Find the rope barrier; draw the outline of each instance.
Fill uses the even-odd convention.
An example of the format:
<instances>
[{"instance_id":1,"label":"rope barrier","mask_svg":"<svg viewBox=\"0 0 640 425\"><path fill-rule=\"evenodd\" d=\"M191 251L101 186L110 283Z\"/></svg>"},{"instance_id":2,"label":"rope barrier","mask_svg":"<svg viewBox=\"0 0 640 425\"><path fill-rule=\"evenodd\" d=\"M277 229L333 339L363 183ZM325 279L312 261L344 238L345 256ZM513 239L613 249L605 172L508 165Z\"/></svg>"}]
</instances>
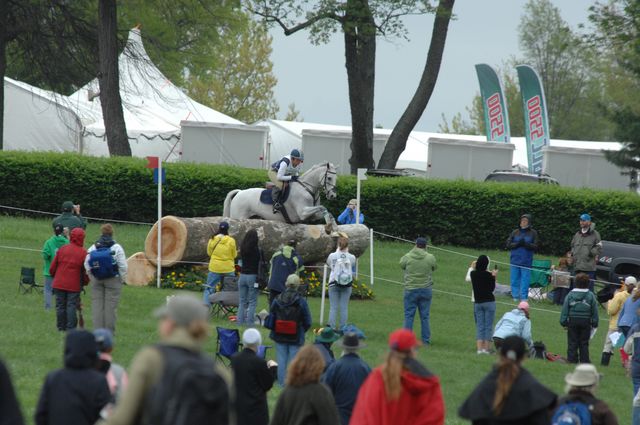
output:
<instances>
[{"instance_id":1,"label":"rope barrier","mask_svg":"<svg viewBox=\"0 0 640 425\"><path fill-rule=\"evenodd\" d=\"M0 209L6 209L10 210L41 214L45 215L56 216L60 215L60 213L50 212L38 210L22 208L15 207L3 205L0 205ZM108 222L113 222L127 224L143 225L152 226L153 223L142 222L121 220L115 219L100 218L92 217L82 217L89 220Z\"/></svg>"}]
</instances>

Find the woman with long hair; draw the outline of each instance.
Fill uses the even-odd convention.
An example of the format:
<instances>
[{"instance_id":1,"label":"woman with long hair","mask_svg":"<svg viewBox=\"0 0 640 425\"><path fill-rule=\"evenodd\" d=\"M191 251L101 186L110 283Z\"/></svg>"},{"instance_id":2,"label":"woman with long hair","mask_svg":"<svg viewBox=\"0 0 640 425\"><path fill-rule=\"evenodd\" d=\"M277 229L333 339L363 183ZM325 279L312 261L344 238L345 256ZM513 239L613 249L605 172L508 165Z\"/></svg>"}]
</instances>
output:
<instances>
[{"instance_id":1,"label":"woman with long hair","mask_svg":"<svg viewBox=\"0 0 640 425\"><path fill-rule=\"evenodd\" d=\"M474 390L459 409L458 414L463 418L471 421L473 425L548 425L550 421L552 412L556 404L557 395L537 381L522 365L526 352L526 343L520 336L509 336L504 339L500 349L498 363L490 373L486 376Z\"/></svg>"},{"instance_id":2,"label":"woman with long hair","mask_svg":"<svg viewBox=\"0 0 640 425\"><path fill-rule=\"evenodd\" d=\"M241 244L240 253L242 263L240 277L238 282L239 298L239 306L237 316L237 324L250 326L254 324L258 292L258 288L256 282L261 256L258 233L255 229L250 229L246 234Z\"/></svg>"},{"instance_id":3,"label":"woman with long hair","mask_svg":"<svg viewBox=\"0 0 640 425\"><path fill-rule=\"evenodd\" d=\"M438 425L444 424L445 410L439 379L416 360L416 349L419 345L415 334L406 328L392 332L389 338L389 352L384 363L378 367L370 374L361 387L352 414L350 425L388 425L405 424Z\"/></svg>"},{"instance_id":4,"label":"woman with long hair","mask_svg":"<svg viewBox=\"0 0 640 425\"><path fill-rule=\"evenodd\" d=\"M329 327L336 329L341 329L346 325L348 318L348 305L352 291L353 277L356 265L356 258L353 254L349 253L348 246L348 238L342 237L338 239L337 250L329 255L327 259L327 263L331 269L329 280L329 298L330 302L329 321ZM339 311L340 315L340 319L338 323L336 317ZM335 326L339 323L338 327Z\"/></svg>"},{"instance_id":5,"label":"woman with long hair","mask_svg":"<svg viewBox=\"0 0 640 425\"><path fill-rule=\"evenodd\" d=\"M493 293L495 289L497 269L490 272L487 270L490 260L486 255L480 255L476 261L476 265L475 270L470 272L470 275L473 289L474 307L474 316L476 327L476 342L477 354L490 354L489 348L492 337L496 308L495 298Z\"/></svg>"},{"instance_id":6,"label":"woman with long hair","mask_svg":"<svg viewBox=\"0 0 640 425\"><path fill-rule=\"evenodd\" d=\"M308 345L301 348L289 366L286 382L286 386L279 396L271 422L272 425L304 425L308 424L323 425L336 425L340 423L340 418L332 395L328 388L319 382L325 365L321 352L314 346Z\"/></svg>"}]
</instances>

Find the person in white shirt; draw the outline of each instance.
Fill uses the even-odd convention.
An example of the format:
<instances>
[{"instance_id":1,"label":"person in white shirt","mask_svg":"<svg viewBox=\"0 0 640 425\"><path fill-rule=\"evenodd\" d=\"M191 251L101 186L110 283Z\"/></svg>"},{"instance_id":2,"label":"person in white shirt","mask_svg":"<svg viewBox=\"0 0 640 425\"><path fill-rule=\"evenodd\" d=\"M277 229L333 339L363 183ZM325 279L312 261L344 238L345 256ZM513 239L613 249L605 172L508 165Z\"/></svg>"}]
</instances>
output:
<instances>
[{"instance_id":1,"label":"person in white shirt","mask_svg":"<svg viewBox=\"0 0 640 425\"><path fill-rule=\"evenodd\" d=\"M298 149L293 149L290 154L285 156L271 165L271 168L268 173L270 179L274 186L272 190L273 207L274 213L278 212L281 208L281 196L288 183L292 181L297 181L300 173L300 168L304 160L304 154Z\"/></svg>"},{"instance_id":2,"label":"person in white shirt","mask_svg":"<svg viewBox=\"0 0 640 425\"><path fill-rule=\"evenodd\" d=\"M338 245L337 250L329 255L327 259L327 263L331 270L329 278L329 294L330 304L329 321L328 325L332 328L336 329L342 329L347 322L348 318L348 304L352 291L353 277L356 266L356 257L348 251L348 238L342 237L338 239ZM336 317L339 310L340 316L339 327L336 328Z\"/></svg>"}]
</instances>

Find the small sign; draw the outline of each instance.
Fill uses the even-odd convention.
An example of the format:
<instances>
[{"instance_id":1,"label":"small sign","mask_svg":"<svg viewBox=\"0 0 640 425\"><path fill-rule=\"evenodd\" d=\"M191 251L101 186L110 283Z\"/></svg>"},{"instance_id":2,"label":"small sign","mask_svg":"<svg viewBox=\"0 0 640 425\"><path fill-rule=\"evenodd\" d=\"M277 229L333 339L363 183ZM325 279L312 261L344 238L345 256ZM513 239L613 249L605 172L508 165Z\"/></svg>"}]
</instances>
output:
<instances>
[{"instance_id":1,"label":"small sign","mask_svg":"<svg viewBox=\"0 0 640 425\"><path fill-rule=\"evenodd\" d=\"M366 172L369 170L366 168L358 168L357 171L357 176L358 180L367 180L367 177Z\"/></svg>"},{"instance_id":2,"label":"small sign","mask_svg":"<svg viewBox=\"0 0 640 425\"><path fill-rule=\"evenodd\" d=\"M146 157L146 158L148 162L146 166L146 168L150 168L155 169L159 168L159 157L150 156Z\"/></svg>"},{"instance_id":3,"label":"small sign","mask_svg":"<svg viewBox=\"0 0 640 425\"><path fill-rule=\"evenodd\" d=\"M154 168L153 173L153 179L155 184L158 184L158 168ZM162 184L165 184L166 180L166 169L163 168L162 171Z\"/></svg>"}]
</instances>

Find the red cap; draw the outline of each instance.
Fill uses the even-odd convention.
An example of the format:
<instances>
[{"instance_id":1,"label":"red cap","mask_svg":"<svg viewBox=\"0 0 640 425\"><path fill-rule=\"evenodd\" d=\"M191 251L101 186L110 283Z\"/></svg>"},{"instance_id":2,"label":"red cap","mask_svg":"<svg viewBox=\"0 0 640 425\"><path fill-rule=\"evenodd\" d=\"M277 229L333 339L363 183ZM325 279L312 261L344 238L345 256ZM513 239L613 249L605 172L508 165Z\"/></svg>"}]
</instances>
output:
<instances>
[{"instance_id":1,"label":"red cap","mask_svg":"<svg viewBox=\"0 0 640 425\"><path fill-rule=\"evenodd\" d=\"M416 347L420 345L415 335L411 330L405 329L398 329L390 334L389 339L389 347L394 350L403 352L407 352Z\"/></svg>"}]
</instances>

